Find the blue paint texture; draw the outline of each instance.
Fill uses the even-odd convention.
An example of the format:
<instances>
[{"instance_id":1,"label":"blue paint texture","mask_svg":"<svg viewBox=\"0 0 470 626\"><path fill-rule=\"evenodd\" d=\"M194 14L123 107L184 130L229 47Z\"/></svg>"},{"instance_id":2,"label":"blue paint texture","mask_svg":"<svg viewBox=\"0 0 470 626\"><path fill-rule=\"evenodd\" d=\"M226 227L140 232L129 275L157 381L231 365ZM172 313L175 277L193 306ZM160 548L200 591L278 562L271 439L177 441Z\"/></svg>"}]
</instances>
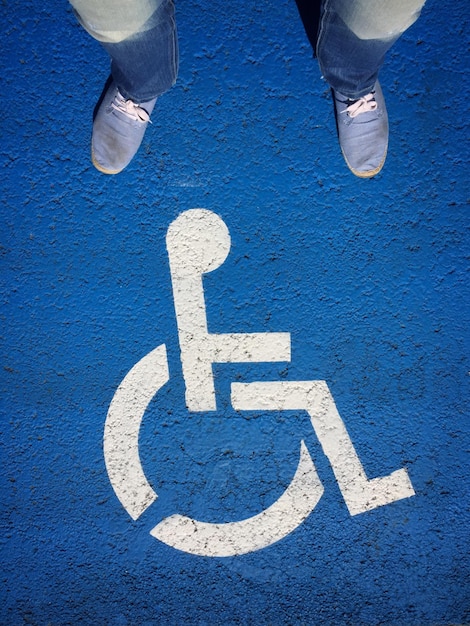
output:
<instances>
[{"instance_id":1,"label":"blue paint texture","mask_svg":"<svg viewBox=\"0 0 470 626\"><path fill-rule=\"evenodd\" d=\"M76 23L66 3L53 6L29 0L20 5L1 3L2 41L0 71L3 98L0 147L2 207L1 259L2 337L1 402L2 515L0 624L146 626L182 625L445 626L470 623L469 502L469 399L468 55L468 3L428 1L421 18L391 50L381 76L390 116L390 149L384 171L373 180L357 180L344 165L337 142L332 106L293 1L183 2L177 5L181 60L178 84L159 101L140 152L129 168L117 177L102 176L90 164L89 149L92 110L108 74L107 55ZM230 230L233 248L225 264L203 280L211 332L289 331L292 335L292 361L287 364L216 365L217 414L189 414L186 410L165 238L167 227L184 210L202 206L220 215ZM417 496L350 517L330 466L305 414L237 412L230 408L231 381L325 379L368 475L377 477L406 466ZM150 537L149 530L164 517L176 512L212 522L233 521L256 514L280 497L295 472L302 437L309 448L325 490L317 508L294 533L265 550L230 558L202 558L177 551ZM169 350L170 381L148 408L140 438L142 463L159 499L134 523L116 498L105 470L102 440L107 410L121 379L139 359L163 342Z\"/></svg>"}]
</instances>

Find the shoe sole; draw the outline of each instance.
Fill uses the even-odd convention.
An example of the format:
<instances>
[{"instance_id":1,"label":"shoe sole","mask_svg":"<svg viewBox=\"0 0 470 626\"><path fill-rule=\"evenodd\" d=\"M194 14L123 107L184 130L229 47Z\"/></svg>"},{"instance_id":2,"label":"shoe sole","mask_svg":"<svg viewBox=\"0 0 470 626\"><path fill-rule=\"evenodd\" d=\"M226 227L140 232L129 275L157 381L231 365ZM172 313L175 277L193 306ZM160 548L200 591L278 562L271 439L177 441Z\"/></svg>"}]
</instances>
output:
<instances>
[{"instance_id":1,"label":"shoe sole","mask_svg":"<svg viewBox=\"0 0 470 626\"><path fill-rule=\"evenodd\" d=\"M377 175L382 169L385 163L387 155L388 149L388 144L387 146L382 160L380 163L374 170L362 171L354 169L349 163L343 150L341 149L342 154L345 162L349 169L356 177L363 178L371 178Z\"/></svg>"},{"instance_id":2,"label":"shoe sole","mask_svg":"<svg viewBox=\"0 0 470 626\"><path fill-rule=\"evenodd\" d=\"M91 152L91 159L92 163L96 169L102 173L109 175L115 175L121 172L124 168L116 170L110 170L103 167L96 159L92 147Z\"/></svg>"}]
</instances>

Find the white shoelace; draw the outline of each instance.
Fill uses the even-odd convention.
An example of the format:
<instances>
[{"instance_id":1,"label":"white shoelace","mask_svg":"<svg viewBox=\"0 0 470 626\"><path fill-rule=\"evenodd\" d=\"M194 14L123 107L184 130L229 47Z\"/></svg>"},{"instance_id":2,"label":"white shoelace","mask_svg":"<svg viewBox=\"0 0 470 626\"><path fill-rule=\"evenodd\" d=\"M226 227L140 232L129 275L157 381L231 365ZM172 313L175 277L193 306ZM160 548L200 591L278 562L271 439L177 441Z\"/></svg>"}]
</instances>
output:
<instances>
[{"instance_id":1,"label":"white shoelace","mask_svg":"<svg viewBox=\"0 0 470 626\"><path fill-rule=\"evenodd\" d=\"M351 103L342 113L347 113L348 117L354 118L363 113L368 112L375 111L377 108L377 103L375 99L375 94L376 93L372 92L368 94Z\"/></svg>"},{"instance_id":2,"label":"white shoelace","mask_svg":"<svg viewBox=\"0 0 470 626\"><path fill-rule=\"evenodd\" d=\"M135 121L142 122L147 122L151 123L150 117L147 111L129 99L127 100L122 97L120 93L117 93L111 105L112 108L122 113Z\"/></svg>"}]
</instances>

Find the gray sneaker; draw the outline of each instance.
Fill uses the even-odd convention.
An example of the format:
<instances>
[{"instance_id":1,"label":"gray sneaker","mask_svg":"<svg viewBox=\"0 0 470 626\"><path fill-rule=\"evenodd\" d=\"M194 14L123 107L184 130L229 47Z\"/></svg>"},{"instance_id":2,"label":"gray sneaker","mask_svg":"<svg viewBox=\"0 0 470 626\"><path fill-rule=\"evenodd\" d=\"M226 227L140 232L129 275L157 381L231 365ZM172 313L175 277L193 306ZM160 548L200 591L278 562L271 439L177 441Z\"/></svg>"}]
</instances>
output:
<instances>
[{"instance_id":1,"label":"gray sneaker","mask_svg":"<svg viewBox=\"0 0 470 626\"><path fill-rule=\"evenodd\" d=\"M388 117L384 98L379 82L376 83L372 92L356 100L349 99L338 92L333 91L338 136L342 152L346 162L351 171L357 176L363 178L373 177L382 169L386 157L388 145Z\"/></svg>"},{"instance_id":2,"label":"gray sneaker","mask_svg":"<svg viewBox=\"0 0 470 626\"><path fill-rule=\"evenodd\" d=\"M111 82L100 105L93 123L92 144L92 163L101 172L108 174L116 174L123 170L130 162L136 153L142 141L147 126L150 121L150 115L154 107L156 99L138 104L129 99L125 99L120 93L115 83Z\"/></svg>"}]
</instances>

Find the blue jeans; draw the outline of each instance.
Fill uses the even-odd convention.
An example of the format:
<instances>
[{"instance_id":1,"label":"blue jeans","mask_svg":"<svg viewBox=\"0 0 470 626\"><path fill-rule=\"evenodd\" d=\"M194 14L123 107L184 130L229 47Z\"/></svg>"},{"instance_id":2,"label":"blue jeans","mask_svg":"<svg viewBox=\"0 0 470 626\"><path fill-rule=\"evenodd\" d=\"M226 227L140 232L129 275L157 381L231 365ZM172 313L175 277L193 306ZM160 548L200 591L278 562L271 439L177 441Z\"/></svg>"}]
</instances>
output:
<instances>
[{"instance_id":1,"label":"blue jeans","mask_svg":"<svg viewBox=\"0 0 470 626\"><path fill-rule=\"evenodd\" d=\"M356 99L371 92L376 81L386 53L405 30L418 18L425 0L322 0L320 23L316 52L323 76L333 89L352 99Z\"/></svg>"},{"instance_id":2,"label":"blue jeans","mask_svg":"<svg viewBox=\"0 0 470 626\"><path fill-rule=\"evenodd\" d=\"M70 0L81 23L92 36L99 40L108 52L112 60L111 71L122 95L139 103L157 97L169 89L176 79L178 64L178 49L173 0ZM321 18L316 51L322 73L332 88L353 99L363 96L372 90L386 53L396 40L418 17L425 0L321 0Z\"/></svg>"},{"instance_id":3,"label":"blue jeans","mask_svg":"<svg viewBox=\"0 0 470 626\"><path fill-rule=\"evenodd\" d=\"M102 44L111 57L111 74L122 95L138 103L146 102L161 95L171 87L176 80L178 68L178 44L173 0L70 0L80 22L89 33Z\"/></svg>"}]
</instances>

